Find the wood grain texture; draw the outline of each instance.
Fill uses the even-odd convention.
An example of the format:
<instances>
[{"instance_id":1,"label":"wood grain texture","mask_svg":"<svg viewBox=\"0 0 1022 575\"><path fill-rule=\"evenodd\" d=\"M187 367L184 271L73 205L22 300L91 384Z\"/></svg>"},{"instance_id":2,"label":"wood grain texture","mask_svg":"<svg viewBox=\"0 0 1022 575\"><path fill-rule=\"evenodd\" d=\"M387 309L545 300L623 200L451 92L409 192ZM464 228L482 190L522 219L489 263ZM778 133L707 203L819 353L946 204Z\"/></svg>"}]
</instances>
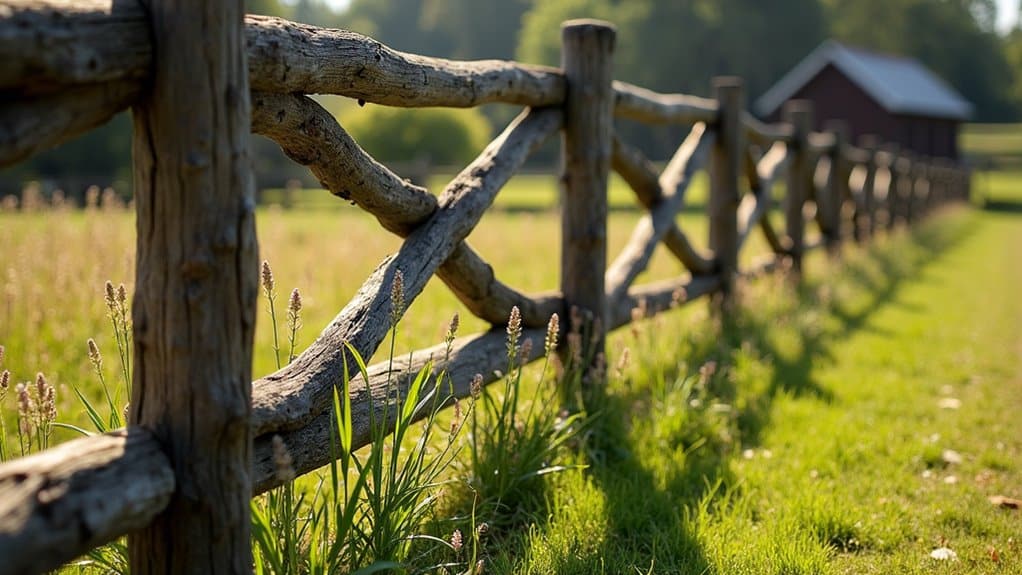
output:
<instances>
[{"instance_id":1,"label":"wood grain texture","mask_svg":"<svg viewBox=\"0 0 1022 575\"><path fill-rule=\"evenodd\" d=\"M137 212L137 251L136 292L133 306L134 360L130 421L152 430L167 452L178 484L170 505L149 526L128 536L133 573L250 573L252 566L249 505L251 459L250 410L252 347L258 290L258 259L254 220L255 200L248 148L251 115L243 43L243 1L152 0L148 5L157 60L151 87L134 111L134 183Z\"/></svg>"},{"instance_id":2,"label":"wood grain texture","mask_svg":"<svg viewBox=\"0 0 1022 575\"><path fill-rule=\"evenodd\" d=\"M405 238L438 209L437 199L425 189L403 179L365 152L324 108L310 98L296 94L273 94L257 92L253 96L253 131L273 139L291 159L310 168L323 186L336 196L357 205L375 216L384 228ZM520 293L497 280L491 267L463 241L437 271L438 275L473 314L495 325L504 325L513 306L519 306L525 326L544 326L550 314L560 310L560 298L545 293L533 298Z\"/></svg>"},{"instance_id":3,"label":"wood grain texture","mask_svg":"<svg viewBox=\"0 0 1022 575\"><path fill-rule=\"evenodd\" d=\"M0 558L0 574L40 573L54 568L127 532L144 527L167 506L175 487L174 472L155 437L144 429L135 427L102 435L74 440L37 454L11 461L0 466Z\"/></svg>"},{"instance_id":4,"label":"wood grain texture","mask_svg":"<svg viewBox=\"0 0 1022 575\"><path fill-rule=\"evenodd\" d=\"M409 304L417 297L428 281L474 228L499 191L534 150L560 127L562 118L558 109L532 109L524 112L466 168L449 184L440 198L438 208L428 220L413 231L397 253L386 258L363 284L356 295L307 350L282 370L256 381L253 385L253 432L260 434L302 427L329 407L333 388L342 381L344 362L355 365L343 343L349 342L362 357L371 357L390 329L393 306L391 288L398 269L402 273L405 304Z\"/></svg>"},{"instance_id":5,"label":"wood grain texture","mask_svg":"<svg viewBox=\"0 0 1022 575\"><path fill-rule=\"evenodd\" d=\"M537 107L560 104L565 94L562 76L554 69L496 60L469 62L426 57L397 51L363 35L343 30L324 29L272 17L250 15L245 19L252 89L270 92L331 93L379 104L406 107L442 106L451 107L470 107L493 102L500 102Z\"/></svg>"},{"instance_id":6,"label":"wood grain texture","mask_svg":"<svg viewBox=\"0 0 1022 575\"><path fill-rule=\"evenodd\" d=\"M786 167L789 159L787 145L780 142L774 144L754 166L755 179L751 194L744 196L738 208L738 251L742 248L754 229L758 227L763 230L765 238L774 253L784 253L786 249L766 215L772 206L773 185Z\"/></svg>"},{"instance_id":7,"label":"wood grain texture","mask_svg":"<svg viewBox=\"0 0 1022 575\"><path fill-rule=\"evenodd\" d=\"M133 82L120 81L102 84L74 87L62 93L38 95L3 103L0 107L0 168L14 164L60 144L107 122L118 112L126 108L136 101L141 93L141 85Z\"/></svg>"},{"instance_id":8,"label":"wood grain texture","mask_svg":"<svg viewBox=\"0 0 1022 575\"><path fill-rule=\"evenodd\" d=\"M560 281L565 304L580 311L578 315L592 326L567 326L583 333L593 333L591 357L596 358L602 353L607 314L604 279L607 262L607 243L608 183L612 152L613 112L614 101L612 82L616 29L608 23L594 20L571 20L561 25L562 50L561 61L566 83L562 137L561 187L562 191Z\"/></svg>"},{"instance_id":9,"label":"wood grain texture","mask_svg":"<svg viewBox=\"0 0 1022 575\"><path fill-rule=\"evenodd\" d=\"M614 114L618 117L650 124L693 124L699 122L709 123L714 121L717 115L717 104L714 100L681 94L663 94L624 82L614 80Z\"/></svg>"},{"instance_id":10,"label":"wood grain texture","mask_svg":"<svg viewBox=\"0 0 1022 575\"><path fill-rule=\"evenodd\" d=\"M144 10L138 2L103 0L5 0L0 7L0 93L9 98L30 96L65 91L68 87L129 80L136 84L149 76L152 56L152 45ZM109 110L116 102L104 102L108 116L115 112Z\"/></svg>"},{"instance_id":11,"label":"wood grain texture","mask_svg":"<svg viewBox=\"0 0 1022 575\"><path fill-rule=\"evenodd\" d=\"M472 379L477 373L483 376L483 385L498 381L508 365L505 329L495 329L484 333L456 339L449 354L444 344L394 358L392 370L389 361L368 367L369 383L359 375L351 380L353 447L358 448L371 443L372 421L381 422L386 412L393 416L396 397L406 397L411 381L428 363L432 364L431 377L422 389L429 389L436 384L436 375L444 371L448 377L441 386L441 397L451 402L454 397L463 398L470 396ZM254 481L254 494L261 493L279 484L273 463L272 436L279 433L289 449L296 473L302 475L331 462L330 435L335 429L333 409L327 409L314 417L304 427L265 434L255 440ZM531 339L533 343L531 355L526 359L530 362L542 357L545 329L525 329L521 340ZM426 413L419 413L417 417L422 418Z\"/></svg>"},{"instance_id":12,"label":"wood grain texture","mask_svg":"<svg viewBox=\"0 0 1022 575\"><path fill-rule=\"evenodd\" d=\"M710 169L710 195L708 205L709 229L709 244L714 256L721 282L722 303L728 308L738 264L738 235L737 212L741 194L739 183L745 156L744 130L742 124L742 116L744 109L744 91L741 79L730 77L714 78L714 90L720 111L715 127L717 137L712 151Z\"/></svg>"},{"instance_id":13,"label":"wood grain texture","mask_svg":"<svg viewBox=\"0 0 1022 575\"><path fill-rule=\"evenodd\" d=\"M626 296L629 287L638 275L647 267L656 247L672 228L676 227L676 218L684 203L685 194L695 172L702 167L712 146L713 134L707 131L705 124L700 123L695 125L689 135L673 156L660 178L659 183L662 194L656 205L646 214L637 223L626 246L610 266L605 275L607 297L611 306L615 300Z\"/></svg>"},{"instance_id":14,"label":"wood grain texture","mask_svg":"<svg viewBox=\"0 0 1022 575\"><path fill-rule=\"evenodd\" d=\"M393 403L397 397L405 397L416 374L430 363L432 376L425 385L426 390L436 383L436 375L444 371L449 377L440 388L446 401L470 396L472 378L477 374L482 376L484 385L500 380L509 363L506 353L506 329L495 329L484 333L456 339L450 351L442 344L395 359L394 366L386 362L368 367L368 382L358 375L351 381L353 445L357 448L371 443L371 420L380 421L388 409L393 414ZM330 436L336 428L333 411L328 408L313 418L303 427L264 434L256 439L253 475L253 494L261 493L279 485L273 460L272 437L279 434L289 449L295 471L299 476L331 463ZM633 288L627 298L620 299L611 308L610 329L625 325L631 321L631 311L642 301L650 314L662 312L695 300L718 289L720 280L713 276L698 278L679 278ZM533 341L532 351L524 362L532 362L543 358L543 339L547 332L542 329L525 329L521 337Z\"/></svg>"},{"instance_id":15,"label":"wood grain texture","mask_svg":"<svg viewBox=\"0 0 1022 575\"><path fill-rule=\"evenodd\" d=\"M791 140L793 133L791 126L783 123L777 124L767 124L759 120L749 112L744 111L742 115L742 123L745 133L747 141L765 148L770 146L778 142L788 142Z\"/></svg>"},{"instance_id":16,"label":"wood grain texture","mask_svg":"<svg viewBox=\"0 0 1022 575\"><path fill-rule=\"evenodd\" d=\"M661 200L663 194L656 168L641 151L628 144L615 135L613 140L612 167L630 187L643 207L648 210L653 209ZM667 231L663 239L664 246L694 275L707 275L713 273L715 265L712 259L695 248L675 221Z\"/></svg>"},{"instance_id":17,"label":"wood grain texture","mask_svg":"<svg viewBox=\"0 0 1022 575\"><path fill-rule=\"evenodd\" d=\"M801 272L802 258L805 249L805 221L802 208L811 195L810 190L813 184L814 167L812 160L813 154L808 145L808 139L812 124L812 107L810 102L795 99L785 104L783 111L784 119L793 126L794 132L787 174L787 193L784 200L785 221L786 233L789 240L788 252L791 258L793 272L797 274Z\"/></svg>"}]
</instances>

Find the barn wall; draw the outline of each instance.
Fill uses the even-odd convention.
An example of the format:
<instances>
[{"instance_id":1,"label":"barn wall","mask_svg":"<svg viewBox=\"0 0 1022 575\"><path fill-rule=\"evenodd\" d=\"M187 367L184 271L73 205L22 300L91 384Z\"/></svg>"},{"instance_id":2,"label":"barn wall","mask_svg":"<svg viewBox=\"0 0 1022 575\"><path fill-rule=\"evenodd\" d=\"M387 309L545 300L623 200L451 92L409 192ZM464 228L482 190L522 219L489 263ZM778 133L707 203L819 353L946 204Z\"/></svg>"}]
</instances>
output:
<instances>
[{"instance_id":1,"label":"barn wall","mask_svg":"<svg viewBox=\"0 0 1022 575\"><path fill-rule=\"evenodd\" d=\"M814 130L821 130L828 120L839 119L847 122L854 143L863 134L876 134L884 141L895 143L918 154L935 157L957 158L957 135L958 123L953 120L904 115L892 115L879 105L872 97L833 66L829 65L795 93L792 99L806 99L814 102ZM781 121L779 109L765 119L772 122Z\"/></svg>"}]
</instances>

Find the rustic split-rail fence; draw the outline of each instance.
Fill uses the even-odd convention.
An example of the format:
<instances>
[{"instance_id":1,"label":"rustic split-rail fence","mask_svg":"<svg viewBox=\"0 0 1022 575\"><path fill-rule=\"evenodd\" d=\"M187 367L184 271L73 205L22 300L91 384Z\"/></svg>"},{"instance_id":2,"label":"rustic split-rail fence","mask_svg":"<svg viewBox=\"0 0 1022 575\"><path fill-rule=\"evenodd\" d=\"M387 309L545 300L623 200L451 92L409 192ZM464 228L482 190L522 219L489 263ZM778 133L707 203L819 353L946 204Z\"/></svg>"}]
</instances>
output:
<instances>
[{"instance_id":1,"label":"rustic split-rail fence","mask_svg":"<svg viewBox=\"0 0 1022 575\"><path fill-rule=\"evenodd\" d=\"M913 158L868 137L852 145L840 123L813 133L812 109L806 102L790 102L781 124L765 125L746 113L741 79L717 78L712 99L658 93L613 80L614 27L597 21L570 21L562 27L562 64L559 70L503 61L457 62L402 53L353 32L322 29L270 17L243 15L242 1L168 0L0 0L0 166L11 164L101 124L128 107L133 111L134 194L137 213L137 275L133 309L135 370L128 429L73 441L0 467L0 574L47 570L126 533L133 573L241 573L250 572L249 498L277 485L270 439L279 434L289 446L297 474L311 471L330 462L331 394L342 378L347 342L368 358L385 338L392 309L389 287L400 269L406 301L414 300L435 273L473 314L499 327L517 305L529 337L541 342L549 316L575 307L598 334L627 324L642 301L650 314L712 294L727 308L737 278L783 267L799 271L805 252L820 245L836 251L844 239L866 240L876 231L911 222L944 203L968 198L969 172L946 160ZM247 151L250 131L274 139L290 158L308 167L328 190L374 215L385 229L404 238L403 246L379 265L352 300L292 364L271 375L251 381L252 345L259 287L254 192ZM519 116L437 196L409 182L369 156L317 102L304 94L338 94L378 105L467 107L496 102L525 107ZM465 241L501 188L538 146L558 132L563 146L561 288L548 294L526 295L500 282L489 264ZM504 332L497 330L457 340L452 355L438 366L451 374L456 396L467 396L474 373L494 381L505 360ZM690 132L662 172L614 132L616 118L660 125L691 125ZM624 178L645 210L624 250L607 264L607 181L611 168ZM695 248L677 222L693 174L705 167L710 172L709 253ZM377 366L351 387L356 445L370 441L370 409L385 410L387 366ZM687 268L684 276L647 285L633 285L661 242ZM772 251L764 261L740 268L739 251L760 232ZM444 353L436 348L419 351L393 369L411 374ZM783 227L767 217L776 203L783 205ZM775 200L774 183L787 182L783 200Z\"/></svg>"}]
</instances>

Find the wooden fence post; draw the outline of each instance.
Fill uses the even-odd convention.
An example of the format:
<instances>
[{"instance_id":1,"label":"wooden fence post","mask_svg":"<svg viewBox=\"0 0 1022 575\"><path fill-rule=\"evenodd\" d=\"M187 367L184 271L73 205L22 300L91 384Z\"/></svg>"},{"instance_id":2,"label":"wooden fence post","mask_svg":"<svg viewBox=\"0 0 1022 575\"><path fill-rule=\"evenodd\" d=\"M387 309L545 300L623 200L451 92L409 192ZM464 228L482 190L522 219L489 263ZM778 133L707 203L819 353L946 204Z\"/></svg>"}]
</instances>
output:
<instances>
[{"instance_id":1,"label":"wooden fence post","mask_svg":"<svg viewBox=\"0 0 1022 575\"><path fill-rule=\"evenodd\" d=\"M610 23L594 20L572 20L562 23L562 66L566 82L562 139L562 227L561 288L567 306L577 308L586 325L568 327L589 335L594 347L591 351L593 361L601 361L609 316L605 291L605 275L607 264L607 192L612 150L613 124L613 53L615 45L616 30Z\"/></svg>"},{"instance_id":2,"label":"wooden fence post","mask_svg":"<svg viewBox=\"0 0 1022 575\"><path fill-rule=\"evenodd\" d=\"M796 276L801 275L805 224L803 210L805 202L810 196L810 188L813 184L813 169L808 142L808 136L812 128L812 103L805 100L791 100L784 105L783 112L784 121L792 125L793 131L791 157L787 173L787 193L784 204L787 234L791 242L790 253L792 268Z\"/></svg>"},{"instance_id":3,"label":"wooden fence post","mask_svg":"<svg viewBox=\"0 0 1022 575\"><path fill-rule=\"evenodd\" d=\"M889 232L894 228L896 221L897 203L898 189L900 185L900 179L898 167L899 161L899 152L900 148L897 144L891 143L886 143L883 147L884 155L888 177L888 183L883 202L884 222L884 229Z\"/></svg>"},{"instance_id":4,"label":"wooden fence post","mask_svg":"<svg viewBox=\"0 0 1022 575\"><path fill-rule=\"evenodd\" d=\"M864 165L865 170L861 202L859 206L862 211L861 215L857 209L855 226L857 242L873 236L876 228L876 208L875 187L877 163L877 150L879 146L879 138L873 135L862 135L859 140L859 147L865 151L867 156Z\"/></svg>"},{"instance_id":5,"label":"wooden fence post","mask_svg":"<svg viewBox=\"0 0 1022 575\"><path fill-rule=\"evenodd\" d=\"M891 218L888 224L889 230L897 226L908 224L909 210L908 204L910 200L913 185L911 175L912 158L910 152L903 150L899 150L894 159L893 170L893 186L891 200Z\"/></svg>"},{"instance_id":6,"label":"wooden fence post","mask_svg":"<svg viewBox=\"0 0 1022 575\"><path fill-rule=\"evenodd\" d=\"M831 168L831 176L829 180L829 189L824 192L828 195L827 203L817 209L828 211L824 219L828 222L828 229L824 230L824 238L828 252L833 256L838 254L843 237L843 220L845 204L850 197L849 184L849 163L846 157L846 150L848 142L848 128L846 122L839 120L829 120L823 128L834 136L834 147L830 154Z\"/></svg>"},{"instance_id":7,"label":"wooden fence post","mask_svg":"<svg viewBox=\"0 0 1022 575\"><path fill-rule=\"evenodd\" d=\"M164 447L174 469L177 485L170 506L147 527L128 536L132 572L137 574L250 573L252 568L249 508L251 493L252 441L250 435L250 408L252 348L259 274L254 219L254 189L249 157L250 105L243 28L244 1L208 2L204 0L148 0L154 54L152 82L134 110L134 179L138 228L136 291L133 307L135 359L130 421L152 430Z\"/></svg>"},{"instance_id":8,"label":"wooden fence post","mask_svg":"<svg viewBox=\"0 0 1022 575\"><path fill-rule=\"evenodd\" d=\"M737 210L740 200L739 182L744 158L742 115L744 111L744 91L742 79L737 77L715 77L713 81L713 88L718 107L718 118L716 128L716 137L711 154L710 178L711 186L708 210L709 214L709 245L714 254L721 280L720 304L725 312L732 302L734 282L738 267L738 242Z\"/></svg>"}]
</instances>

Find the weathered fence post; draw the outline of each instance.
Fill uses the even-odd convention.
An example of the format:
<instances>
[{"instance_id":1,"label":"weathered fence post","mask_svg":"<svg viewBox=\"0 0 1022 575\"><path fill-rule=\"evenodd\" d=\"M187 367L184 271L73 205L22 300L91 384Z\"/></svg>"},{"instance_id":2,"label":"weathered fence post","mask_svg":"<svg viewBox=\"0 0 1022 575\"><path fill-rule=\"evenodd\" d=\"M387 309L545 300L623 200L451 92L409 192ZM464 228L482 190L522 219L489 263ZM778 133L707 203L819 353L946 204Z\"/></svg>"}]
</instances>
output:
<instances>
[{"instance_id":1,"label":"weathered fence post","mask_svg":"<svg viewBox=\"0 0 1022 575\"><path fill-rule=\"evenodd\" d=\"M155 54L151 84L134 111L134 180L138 227L136 291L133 308L135 360L130 420L153 431L165 448L175 472L177 487L169 507L148 527L128 537L132 573L250 573L252 568L249 528L251 451L250 412L252 347L258 285L258 261L254 222L254 192L248 152L250 113L242 1L152 0L146 2Z\"/></svg>"},{"instance_id":2,"label":"weathered fence post","mask_svg":"<svg viewBox=\"0 0 1022 575\"><path fill-rule=\"evenodd\" d=\"M850 196L849 185L849 170L846 155L848 132L847 124L840 120L829 120L823 129L834 136L834 146L830 154L831 168L831 176L829 180L829 189L824 192L828 195L827 203L817 208L827 212L824 219L828 222L828 229L824 229L824 238L828 252L833 256L839 253L841 243L843 239L843 224L844 206Z\"/></svg>"},{"instance_id":3,"label":"weathered fence post","mask_svg":"<svg viewBox=\"0 0 1022 575\"><path fill-rule=\"evenodd\" d=\"M913 184L911 174L912 160L910 151L899 150L894 159L893 168L893 183L890 208L891 217L888 226L890 230L899 225L907 225L909 213L908 203L911 198Z\"/></svg>"},{"instance_id":4,"label":"weathered fence post","mask_svg":"<svg viewBox=\"0 0 1022 575\"><path fill-rule=\"evenodd\" d=\"M721 281L720 303L725 312L732 302L734 282L738 267L738 242L737 210L740 199L739 182L744 159L742 115L744 111L744 92L741 77L718 77L713 79L713 88L718 107L718 115L715 140L712 151L710 168L709 229L709 245L714 255Z\"/></svg>"},{"instance_id":5,"label":"weathered fence post","mask_svg":"<svg viewBox=\"0 0 1022 575\"><path fill-rule=\"evenodd\" d=\"M858 204L855 218L856 222L855 227L856 241L862 241L873 236L876 228L876 209L875 186L877 166L877 150L879 146L879 138L873 135L862 135L859 140L859 147L866 152L866 160L863 165L865 170L862 186L862 195L861 200Z\"/></svg>"},{"instance_id":6,"label":"weathered fence post","mask_svg":"<svg viewBox=\"0 0 1022 575\"><path fill-rule=\"evenodd\" d=\"M577 308L588 325L568 327L591 335L593 361L601 361L608 318L604 278L607 265L607 192L612 150L613 120L613 53L615 45L616 29L610 23L594 20L572 20L562 23L562 65L566 82L562 139L562 227L561 288L567 306Z\"/></svg>"},{"instance_id":7,"label":"weathered fence post","mask_svg":"<svg viewBox=\"0 0 1022 575\"><path fill-rule=\"evenodd\" d=\"M792 267L796 275L800 275L804 250L804 236L805 224L803 212L804 204L810 196L810 188L813 184L813 167L808 142L808 136L812 128L812 103L804 100L792 100L785 104L782 112L784 120L793 126L791 160L788 165L787 180L787 193L784 204L787 234L791 242L789 249Z\"/></svg>"},{"instance_id":8,"label":"weathered fence post","mask_svg":"<svg viewBox=\"0 0 1022 575\"><path fill-rule=\"evenodd\" d=\"M887 188L883 199L884 227L885 231L890 231L894 228L896 220L898 189L900 185L900 179L898 168L900 147L896 144L892 143L885 143L883 146L883 156L886 161L885 166L888 175Z\"/></svg>"}]
</instances>

